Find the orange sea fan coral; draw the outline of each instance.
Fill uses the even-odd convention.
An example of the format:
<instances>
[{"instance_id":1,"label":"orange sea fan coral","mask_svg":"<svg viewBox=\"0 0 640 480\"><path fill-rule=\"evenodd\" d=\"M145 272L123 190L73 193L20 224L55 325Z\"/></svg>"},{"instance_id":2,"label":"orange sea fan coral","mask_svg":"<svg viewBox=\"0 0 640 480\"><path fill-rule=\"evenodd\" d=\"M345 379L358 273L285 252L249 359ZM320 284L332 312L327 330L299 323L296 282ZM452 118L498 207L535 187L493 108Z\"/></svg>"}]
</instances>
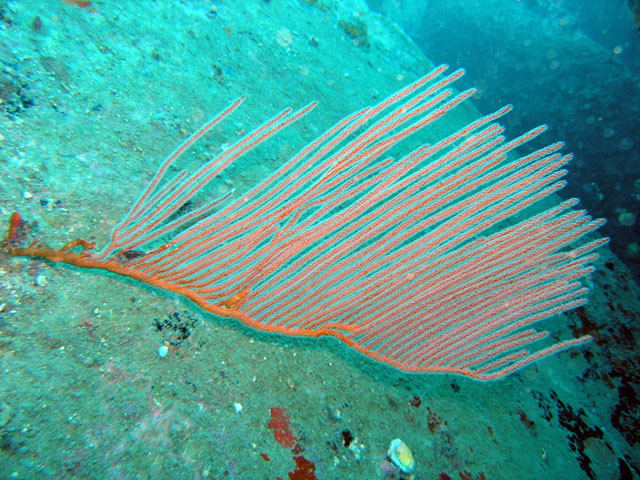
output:
<instances>
[{"instance_id":1,"label":"orange sea fan coral","mask_svg":"<svg viewBox=\"0 0 640 480\"><path fill-rule=\"evenodd\" d=\"M182 170L167 180L172 165L190 145L235 110L244 101L241 97L185 141L163 163L124 219L112 230L109 243L97 252L87 240L75 241L58 250L46 248L36 241L24 249L7 241L6 250L13 256L41 257L82 267L108 270L184 296L213 314L235 318L254 328L288 335L333 336L376 360L409 372L447 372L484 380L502 377L540 358L590 340L587 336L544 346L532 352L527 349L549 335L531 328L537 322L585 303L587 291L580 281L593 270L594 250L608 241L604 238L578 243L605 222L592 219L583 210L573 211L577 199L566 200L538 214L514 223L513 216L564 187L565 166L572 156L560 154L561 142L518 158L513 151L545 131L542 126L508 142L496 120L511 109L507 106L432 144L425 144L397 160L386 155L390 149L442 116L473 95L474 89L455 94L450 85L464 73L461 69L445 77L446 66L442 66L376 105L356 112L335 125L248 193L232 199L232 192L186 213L180 209L231 163L306 114L315 102L297 111L284 110L192 173Z\"/></svg>"}]
</instances>

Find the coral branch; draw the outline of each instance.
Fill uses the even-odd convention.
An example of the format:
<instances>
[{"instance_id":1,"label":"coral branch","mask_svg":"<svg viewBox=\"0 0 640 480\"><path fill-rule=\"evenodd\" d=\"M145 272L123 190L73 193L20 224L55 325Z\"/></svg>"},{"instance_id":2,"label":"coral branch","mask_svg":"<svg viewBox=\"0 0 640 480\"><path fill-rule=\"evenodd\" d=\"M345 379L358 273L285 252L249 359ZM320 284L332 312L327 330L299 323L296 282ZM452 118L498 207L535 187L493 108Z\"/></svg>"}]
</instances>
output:
<instances>
[{"instance_id":1,"label":"coral branch","mask_svg":"<svg viewBox=\"0 0 640 480\"><path fill-rule=\"evenodd\" d=\"M496 121L511 110L510 105L483 117L432 144L421 145L398 160L389 156L392 148L443 116L474 94L474 89L455 94L450 85L464 73L462 69L443 77L447 67L442 66L374 106L352 114L327 131L252 190L238 197L230 193L216 200L200 199L204 187L226 167L308 113L316 104L312 103L297 111L285 109L192 173L182 171L166 181L167 171L194 142L239 107L240 98L182 143L163 163L130 211L111 232L110 240L99 253L92 242L77 240L56 251L36 244L18 249L20 216L12 217L4 247L10 255L42 258L86 268L104 269L183 296L215 315L235 318L253 328L289 335L333 336L373 359L406 371L455 373L482 380L497 379L546 356L588 342L589 336L549 344L548 333L532 328L536 323L586 303L587 290L580 282L592 272L597 249L608 239L583 240L604 223L572 209L578 201L571 199L526 218L521 212L562 188L570 155L562 155L559 142L519 158L514 151L547 130L540 126L509 142ZM200 200L194 211L182 212L183 205Z\"/></svg>"}]
</instances>

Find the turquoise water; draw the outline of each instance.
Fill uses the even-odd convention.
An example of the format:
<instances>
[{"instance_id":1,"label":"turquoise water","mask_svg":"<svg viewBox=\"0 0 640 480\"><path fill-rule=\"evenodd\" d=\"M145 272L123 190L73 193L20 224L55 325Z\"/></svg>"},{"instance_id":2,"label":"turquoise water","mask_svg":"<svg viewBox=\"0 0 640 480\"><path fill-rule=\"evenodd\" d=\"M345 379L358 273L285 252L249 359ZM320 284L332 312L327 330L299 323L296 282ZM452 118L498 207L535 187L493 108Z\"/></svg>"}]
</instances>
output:
<instances>
[{"instance_id":1,"label":"turquoise water","mask_svg":"<svg viewBox=\"0 0 640 480\"><path fill-rule=\"evenodd\" d=\"M216 198L241 199L310 142L347 115L377 103L431 71L439 61L469 68L455 88L479 87L474 97L391 153L399 157L425 142L436 143L460 127L512 101L517 109L501 120L510 139L543 122L552 130L517 152L523 154L562 138L575 154L561 197L581 196L589 213L609 219L598 234L611 236L611 248L600 247L595 272L580 280L590 291L587 304L535 326L551 333L546 345L590 335L591 342L546 358L493 382L482 382L457 373L407 373L362 354L331 337L307 338L270 333L212 313L179 295L113 273L0 254L0 478L385 479L633 478L640 461L634 447L638 440L636 346L639 290L633 276L637 166L635 64L627 59L635 41L599 37L587 28L588 11L528 2L511 9L496 2L451 13L452 3L434 5L429 16L420 5L373 2L370 7L359 1L215 1L97 2L20 0L0 2L0 100L0 215L7 220L15 210L22 215L6 242L27 246L34 238L51 250L79 237L105 247L115 226L125 218L165 157L209 119L243 95L247 100L227 119L214 127L168 171L167 178L197 169L283 109L319 101L313 111L216 175L196 199L177 206L169 221ZM130 267L169 241L160 236L148 245L123 248L118 261ZM389 450L394 439L401 439L415 457L414 473L403 473ZM550 197L536 207L491 228L504 228L561 201ZM616 107L620 92L612 78L620 82L629 101ZM487 45L469 43L481 30L489 37ZM256 282L244 301L247 312L258 290ZM333 205L328 215L348 207L354 198ZM411 305L419 290L391 305ZM233 278L243 259L236 260L224 277ZM330 289L310 293L306 306ZM513 39L509 49L498 48L502 37ZM432 27L416 36L425 17ZM325 205L348 188L321 199ZM467 307L468 322L480 315ZM508 301L498 288L491 297ZM362 248L385 239L373 236ZM366 293L345 299L356 304ZM410 254L399 265L410 265Z\"/></svg>"}]
</instances>

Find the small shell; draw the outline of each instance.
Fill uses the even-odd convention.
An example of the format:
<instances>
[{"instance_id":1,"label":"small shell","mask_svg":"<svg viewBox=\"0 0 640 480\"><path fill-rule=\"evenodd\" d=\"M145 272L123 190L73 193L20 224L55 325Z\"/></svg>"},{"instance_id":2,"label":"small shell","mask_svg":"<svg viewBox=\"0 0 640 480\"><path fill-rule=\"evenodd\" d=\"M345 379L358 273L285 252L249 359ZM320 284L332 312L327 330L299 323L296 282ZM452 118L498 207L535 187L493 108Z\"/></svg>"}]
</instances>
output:
<instances>
[{"instance_id":1,"label":"small shell","mask_svg":"<svg viewBox=\"0 0 640 480\"><path fill-rule=\"evenodd\" d=\"M415 468L415 462L413 454L409 447L404 442L399 439L394 439L390 444L387 454L389 460L403 472L409 474L413 472Z\"/></svg>"},{"instance_id":2,"label":"small shell","mask_svg":"<svg viewBox=\"0 0 640 480\"><path fill-rule=\"evenodd\" d=\"M285 28L282 28L277 31L276 35L276 39L278 44L283 47L290 47L293 41L293 36L291 31Z\"/></svg>"}]
</instances>

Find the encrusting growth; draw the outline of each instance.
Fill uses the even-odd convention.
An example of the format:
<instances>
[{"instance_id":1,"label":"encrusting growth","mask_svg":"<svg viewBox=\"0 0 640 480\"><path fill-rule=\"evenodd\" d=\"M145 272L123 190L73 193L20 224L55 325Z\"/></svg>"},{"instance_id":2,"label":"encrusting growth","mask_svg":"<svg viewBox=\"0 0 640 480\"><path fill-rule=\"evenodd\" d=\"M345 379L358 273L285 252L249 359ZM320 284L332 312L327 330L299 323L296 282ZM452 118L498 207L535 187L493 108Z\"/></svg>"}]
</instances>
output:
<instances>
[{"instance_id":1,"label":"encrusting growth","mask_svg":"<svg viewBox=\"0 0 640 480\"><path fill-rule=\"evenodd\" d=\"M464 73L460 70L443 77L447 67L442 66L378 104L347 116L248 193L232 198L233 192L184 213L180 209L231 163L310 111L315 102L295 112L288 108L248 134L193 173L182 170L168 180L169 169L187 148L242 104L241 97L185 141L163 163L124 219L112 230L109 243L97 252L92 242L77 240L56 251L35 241L27 247L17 247L14 226L5 241L5 249L15 257L40 257L81 267L107 270L185 296L210 313L238 319L253 328L287 335L334 336L373 359L409 372L447 372L485 380L502 377L540 358L590 340L587 336L545 346L531 352L527 348L549 335L531 328L534 323L584 304L588 290L579 281L593 270L594 250L608 239L577 242L603 224L604 220L592 220L584 211L572 211L578 200L571 199L516 223L513 215L564 187L564 166L570 159L559 142L519 158L513 151L545 131L542 126L508 142L496 120L511 109L507 106L432 144L425 144L398 160L387 156L387 152L402 140L436 120L473 95L474 89L455 94L449 86Z\"/></svg>"}]
</instances>

